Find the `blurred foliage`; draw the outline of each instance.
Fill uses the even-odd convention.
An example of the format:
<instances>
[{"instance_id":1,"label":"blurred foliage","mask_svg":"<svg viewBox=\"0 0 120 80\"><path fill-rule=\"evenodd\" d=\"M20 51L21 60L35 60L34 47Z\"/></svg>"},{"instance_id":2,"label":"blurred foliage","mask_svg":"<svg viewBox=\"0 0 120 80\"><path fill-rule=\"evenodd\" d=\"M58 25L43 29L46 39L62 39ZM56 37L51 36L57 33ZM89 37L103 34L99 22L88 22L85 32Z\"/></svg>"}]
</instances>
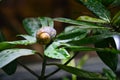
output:
<instances>
[{"instance_id":1,"label":"blurred foliage","mask_svg":"<svg viewBox=\"0 0 120 80\"><path fill-rule=\"evenodd\" d=\"M45 63L47 57L57 59L65 59L70 58L68 61L73 59L75 57L70 57L69 51L74 51L72 52L81 51L96 51L98 55L101 59L111 70L104 69L103 71L105 75L98 73L91 72L80 69L77 67L66 66L66 64L62 64L52 63L47 65L55 65L61 69L62 69L73 74L84 78L98 80L113 80L117 77L116 76L113 71L116 71L118 63L118 55L120 52L120 50L117 50L116 47L115 41L113 40L114 35L120 35L119 31L120 29L120 23L119 25L120 19L120 12L119 12L114 15L112 15L110 10L108 9L110 5L118 6L117 2L119 2L119 0L108 0L78 0L78 2L88 10L92 15L92 17L88 15L84 14L86 16L79 16L76 21L76 19L62 18L60 17L69 17L68 13L72 10L71 9L69 5L67 0L65 2L67 3L63 4L61 3L65 1L64 0L60 0L57 2L56 0L44 1L43 2L39 0L35 1L30 0L30 1L25 0L25 1L21 0L21 1L12 1L4 0L0 5L1 15L1 19L4 23L3 22L1 26L5 26L6 25L10 27L7 30L9 31L10 28L13 29L13 33L26 33L26 32L30 35L19 35L25 39L13 41L6 41L3 39L3 35L0 35L0 41L1 39L0 46L0 68L4 68L3 69L6 73L11 74L15 72L16 68L16 64L10 64L14 62L13 61L22 56L34 55L34 54L38 53L37 51L30 49L19 48L18 45L31 45L37 43L36 36L36 32L41 28L47 26L51 27L55 27L59 30L59 26L54 26L54 22L63 22L60 24L62 24L66 23L67 25L64 31L57 35L49 44L45 45L44 54L45 55L41 56L43 59L43 66L41 74L41 76L37 76L39 80L40 79L44 79L47 77L45 76L44 75L45 71L45 66L47 66L46 61ZM58 17L58 16L61 18L40 17L35 17L38 16L43 16L42 15L47 16ZM91 44L96 45L93 47L89 47L86 45ZM45 5L47 5L48 6L46 7L40 7ZM85 11L81 10L79 11L83 12L81 14ZM25 30L21 27L24 26ZM4 27L2 27L2 28L4 32ZM27 68L28 71L32 72ZM9 72L10 68L12 70ZM46 4L50 4L52 5L48 5ZM14 37L16 36L11 35ZM8 37L11 38L11 36ZM51 12L48 11L50 10ZM49 14L54 14L52 15ZM23 20L23 24L22 23Z\"/></svg>"}]
</instances>

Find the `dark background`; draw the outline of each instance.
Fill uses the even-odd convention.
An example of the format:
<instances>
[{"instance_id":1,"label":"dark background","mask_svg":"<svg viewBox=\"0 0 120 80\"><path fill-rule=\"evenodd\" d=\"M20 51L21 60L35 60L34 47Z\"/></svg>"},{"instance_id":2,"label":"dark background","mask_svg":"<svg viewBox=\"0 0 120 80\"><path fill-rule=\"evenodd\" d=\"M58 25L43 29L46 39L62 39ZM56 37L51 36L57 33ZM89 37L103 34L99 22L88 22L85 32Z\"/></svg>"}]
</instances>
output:
<instances>
[{"instance_id":1,"label":"dark background","mask_svg":"<svg viewBox=\"0 0 120 80\"><path fill-rule=\"evenodd\" d=\"M94 16L88 9L79 3L76 2L76 0L1 0L0 3L0 31L2 31L5 36L6 40L10 41L19 39L21 38L17 38L16 35L21 34L26 34L26 33L23 27L22 23L23 19L30 17L38 17L45 16L53 18L56 17L62 17L71 18L75 19L81 15L85 15ZM14 74L15 78L13 77L8 76L4 74L5 73L0 74L0 79L5 80L5 79L8 80L8 79L13 80L21 80L22 78L23 77L26 77L27 75L31 76L30 74L25 72L26 76L23 74L23 76L21 75L21 79L17 79L18 75L23 73L22 72L24 72L24 69L21 69L21 66L18 70L18 73ZM39 61L41 61L42 60L37 57L39 56L31 56L27 57L22 57L21 56L20 61L26 64L27 63L35 63ZM55 23L55 30L56 28L58 35L64 28L64 24L56 22ZM120 11L120 6L116 6L118 7L110 7L108 8L112 13L113 16L119 9ZM40 46L37 44L30 47L28 46L29 48L33 48L39 50L37 51L43 52L42 46ZM96 57L96 56L95 52L90 52L90 56L92 57ZM86 66L93 64L89 62ZM29 78L31 77L27 78L29 79L23 79L26 80L33 80ZM77 58L78 58L84 54L80 54ZM93 67L97 67L98 67L99 63ZM98 72L100 71L96 68L94 70L98 71ZM35 69L37 71L36 69L39 69L36 67L32 68ZM89 71L92 68L88 68ZM25 46L21 46L19 47L23 47ZM94 61L93 59L91 62ZM101 65L101 66L105 67L102 65ZM95 60L97 61L96 58Z\"/></svg>"}]
</instances>

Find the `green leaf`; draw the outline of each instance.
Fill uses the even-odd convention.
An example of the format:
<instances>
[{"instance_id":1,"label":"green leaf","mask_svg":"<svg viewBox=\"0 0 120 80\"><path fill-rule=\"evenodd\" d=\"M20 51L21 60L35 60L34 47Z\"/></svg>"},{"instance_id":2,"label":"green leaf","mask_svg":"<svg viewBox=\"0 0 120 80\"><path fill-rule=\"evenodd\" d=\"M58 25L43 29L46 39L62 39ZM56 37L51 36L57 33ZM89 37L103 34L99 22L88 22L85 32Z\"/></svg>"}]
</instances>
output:
<instances>
[{"instance_id":1,"label":"green leaf","mask_svg":"<svg viewBox=\"0 0 120 80\"><path fill-rule=\"evenodd\" d=\"M17 62L15 60L13 61L2 68L3 71L9 75L13 74L16 70L17 66ZM5 41L5 39L4 35L0 32L0 42ZM10 48L11 47L12 49L12 46L10 45L6 47ZM3 47L3 46L2 45L2 47Z\"/></svg>"},{"instance_id":2,"label":"green leaf","mask_svg":"<svg viewBox=\"0 0 120 80\"><path fill-rule=\"evenodd\" d=\"M101 19L95 18L88 16L81 16L76 19L78 20L90 22L101 23L107 23L107 22Z\"/></svg>"},{"instance_id":3,"label":"green leaf","mask_svg":"<svg viewBox=\"0 0 120 80\"><path fill-rule=\"evenodd\" d=\"M97 16L102 19L108 22L110 22L111 18L110 20L111 16L110 18L110 13L100 1L96 0L77 0L79 1L84 5Z\"/></svg>"},{"instance_id":4,"label":"green leaf","mask_svg":"<svg viewBox=\"0 0 120 80\"><path fill-rule=\"evenodd\" d=\"M74 29L74 30L61 33L62 34L57 35L56 39L64 40L65 39L70 39L74 38L78 36L78 37L81 36L81 35L86 33L87 34L86 30L76 29Z\"/></svg>"},{"instance_id":5,"label":"green leaf","mask_svg":"<svg viewBox=\"0 0 120 80\"><path fill-rule=\"evenodd\" d=\"M52 19L48 17L40 17L38 18L41 23L42 27L47 27L45 26L54 27L54 23Z\"/></svg>"},{"instance_id":6,"label":"green leaf","mask_svg":"<svg viewBox=\"0 0 120 80\"><path fill-rule=\"evenodd\" d=\"M116 80L117 78L116 74L111 70L105 69L103 69L103 71L105 75L108 79L109 80Z\"/></svg>"},{"instance_id":7,"label":"green leaf","mask_svg":"<svg viewBox=\"0 0 120 80\"><path fill-rule=\"evenodd\" d=\"M17 35L20 36L26 39L26 40L13 41L7 43L18 45L28 45L33 44L37 42L36 37L31 36L27 35Z\"/></svg>"},{"instance_id":8,"label":"green leaf","mask_svg":"<svg viewBox=\"0 0 120 80\"><path fill-rule=\"evenodd\" d=\"M36 31L40 28L42 27L40 22L38 18L39 17L35 18L27 18L23 20L23 25L25 29L28 33L29 34L33 36L37 35L36 34Z\"/></svg>"},{"instance_id":9,"label":"green leaf","mask_svg":"<svg viewBox=\"0 0 120 80\"><path fill-rule=\"evenodd\" d=\"M104 26L100 26L96 24L88 22L81 21L77 20L75 20L64 18L56 18L53 20L57 21L67 23L81 26L85 27L94 28L104 28ZM105 29L106 29L106 28L105 27Z\"/></svg>"},{"instance_id":10,"label":"green leaf","mask_svg":"<svg viewBox=\"0 0 120 80\"><path fill-rule=\"evenodd\" d=\"M22 56L26 56L30 55L35 54L35 51L34 50L24 49L7 49L0 52L0 68L2 68L17 58Z\"/></svg>"},{"instance_id":11,"label":"green leaf","mask_svg":"<svg viewBox=\"0 0 120 80\"><path fill-rule=\"evenodd\" d=\"M111 22L113 25L118 26L120 26L120 11L117 13L116 13ZM118 28L119 28L120 27L118 27Z\"/></svg>"},{"instance_id":12,"label":"green leaf","mask_svg":"<svg viewBox=\"0 0 120 80\"><path fill-rule=\"evenodd\" d=\"M33 44L37 42L35 37L27 35L18 35L23 37L27 40L23 40L13 41L5 41L0 43L0 50L9 49L7 48L12 48L17 45L28 45Z\"/></svg>"},{"instance_id":13,"label":"green leaf","mask_svg":"<svg viewBox=\"0 0 120 80\"><path fill-rule=\"evenodd\" d=\"M108 6L114 2L116 0L99 0L100 2L106 6Z\"/></svg>"},{"instance_id":14,"label":"green leaf","mask_svg":"<svg viewBox=\"0 0 120 80\"><path fill-rule=\"evenodd\" d=\"M110 54L113 52L102 51L104 52L97 51L97 53L103 62L114 71L116 70L118 62L118 54ZM113 48L116 48L115 43L113 39L114 38L108 38L106 39L105 39L95 44L95 47L98 48L110 48L111 50L111 46ZM116 53L120 53L120 52L114 52Z\"/></svg>"},{"instance_id":15,"label":"green leaf","mask_svg":"<svg viewBox=\"0 0 120 80\"><path fill-rule=\"evenodd\" d=\"M110 32L112 33L104 33L106 34L102 33L104 34L95 35L84 38L80 40L72 41L68 43L78 45L82 44L80 45L85 44L91 44L96 43L103 40L104 39L111 37L113 37L115 35L120 35L120 34L115 32Z\"/></svg>"},{"instance_id":16,"label":"green leaf","mask_svg":"<svg viewBox=\"0 0 120 80\"><path fill-rule=\"evenodd\" d=\"M32 36L36 36L36 34L37 30L41 28L41 27L45 27L48 26L53 27L54 25L53 20L51 18L45 17L38 17L34 18L27 18L23 20L23 24L26 31Z\"/></svg>"},{"instance_id":17,"label":"green leaf","mask_svg":"<svg viewBox=\"0 0 120 80\"><path fill-rule=\"evenodd\" d=\"M120 5L120 0L113 0L115 1L111 4L113 7L118 6Z\"/></svg>"},{"instance_id":18,"label":"green leaf","mask_svg":"<svg viewBox=\"0 0 120 80\"><path fill-rule=\"evenodd\" d=\"M93 51L106 52L106 55L108 51L110 55L111 54L119 54L120 52L120 50L119 50L112 48L100 48L102 47L98 48L100 47L96 48L84 46L75 46L67 44L61 43L62 47L63 47L69 50L74 51ZM105 53L104 52L104 54L105 54Z\"/></svg>"},{"instance_id":19,"label":"green leaf","mask_svg":"<svg viewBox=\"0 0 120 80\"><path fill-rule=\"evenodd\" d=\"M11 62L2 68L3 71L9 75L10 75L14 74L17 68L17 64L16 60L15 60Z\"/></svg>"},{"instance_id":20,"label":"green leaf","mask_svg":"<svg viewBox=\"0 0 120 80\"><path fill-rule=\"evenodd\" d=\"M58 42L54 42L49 46L48 46L44 52L44 54L48 57L58 59L65 59L71 56L69 54L64 48L58 48L61 44Z\"/></svg>"},{"instance_id":21,"label":"green leaf","mask_svg":"<svg viewBox=\"0 0 120 80\"><path fill-rule=\"evenodd\" d=\"M90 72L80 69L73 67L60 64L52 64L55 65L64 70L70 73L74 74L83 78L94 80L108 80L104 77L102 77L102 75L98 73Z\"/></svg>"}]
</instances>

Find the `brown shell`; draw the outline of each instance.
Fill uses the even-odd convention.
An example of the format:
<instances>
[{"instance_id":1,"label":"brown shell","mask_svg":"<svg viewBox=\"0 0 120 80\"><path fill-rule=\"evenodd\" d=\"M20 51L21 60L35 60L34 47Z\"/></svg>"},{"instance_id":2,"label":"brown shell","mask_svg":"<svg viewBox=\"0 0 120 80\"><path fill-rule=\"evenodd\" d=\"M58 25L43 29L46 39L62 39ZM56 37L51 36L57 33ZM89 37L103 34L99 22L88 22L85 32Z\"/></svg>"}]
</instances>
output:
<instances>
[{"instance_id":1,"label":"brown shell","mask_svg":"<svg viewBox=\"0 0 120 80\"><path fill-rule=\"evenodd\" d=\"M37 41L41 44L46 44L50 43L50 42L56 35L56 30L54 28L47 26L45 27L43 27L38 30L36 34Z\"/></svg>"}]
</instances>

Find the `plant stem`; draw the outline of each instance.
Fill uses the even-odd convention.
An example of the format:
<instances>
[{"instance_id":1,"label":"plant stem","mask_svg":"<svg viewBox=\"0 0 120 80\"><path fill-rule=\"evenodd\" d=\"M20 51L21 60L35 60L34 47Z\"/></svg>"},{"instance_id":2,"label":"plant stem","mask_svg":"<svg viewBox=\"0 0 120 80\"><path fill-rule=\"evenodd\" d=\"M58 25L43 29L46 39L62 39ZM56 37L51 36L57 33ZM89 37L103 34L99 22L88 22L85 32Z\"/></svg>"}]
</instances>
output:
<instances>
[{"instance_id":1,"label":"plant stem","mask_svg":"<svg viewBox=\"0 0 120 80\"><path fill-rule=\"evenodd\" d=\"M47 80L45 79L45 75L46 63L46 57L44 55L42 66L41 77L40 75L39 80Z\"/></svg>"},{"instance_id":2,"label":"plant stem","mask_svg":"<svg viewBox=\"0 0 120 80\"><path fill-rule=\"evenodd\" d=\"M26 66L19 61L16 62L19 64L27 70L32 74L38 78L39 78L39 75L38 75Z\"/></svg>"},{"instance_id":3,"label":"plant stem","mask_svg":"<svg viewBox=\"0 0 120 80\"><path fill-rule=\"evenodd\" d=\"M47 78L53 75L59 71L61 69L59 68L57 69L53 72L52 72L49 74L44 77ZM63 64L66 65L76 56L77 56L77 53L75 53L68 61Z\"/></svg>"}]
</instances>

